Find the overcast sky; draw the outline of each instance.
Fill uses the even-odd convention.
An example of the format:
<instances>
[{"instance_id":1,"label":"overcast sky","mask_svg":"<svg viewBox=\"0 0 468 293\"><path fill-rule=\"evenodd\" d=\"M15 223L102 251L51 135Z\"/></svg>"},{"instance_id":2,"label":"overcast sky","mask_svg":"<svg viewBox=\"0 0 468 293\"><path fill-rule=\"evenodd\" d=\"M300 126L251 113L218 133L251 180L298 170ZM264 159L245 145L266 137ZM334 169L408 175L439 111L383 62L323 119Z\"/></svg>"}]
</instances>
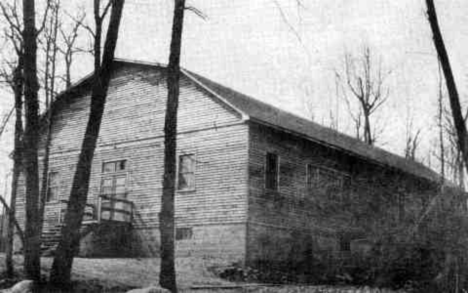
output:
<instances>
[{"instance_id":1,"label":"overcast sky","mask_svg":"<svg viewBox=\"0 0 468 293\"><path fill-rule=\"evenodd\" d=\"M345 51L358 55L364 46L369 46L376 57L382 57L384 67L392 71L388 84L391 94L388 104L381 108L378 119L385 128L379 144L393 152L402 153L406 118L409 114L415 118L415 128L423 128L424 141L429 142L436 109L438 68L423 0L302 0L303 7L298 9L295 0L197 0L188 1L208 16L205 21L191 13L187 14L184 36L183 66L250 95L302 115L308 115L304 105L304 99L312 99L312 111L317 121L328 123L329 108L336 109L334 71L343 67L343 56ZM117 53L119 57L167 63L172 8L168 5L171 1L147 1L129 1L125 13L122 33ZM436 0L441 25L455 72L460 92L464 97L467 69L464 60L468 60L468 3L462 0L440 1ZM338 107L342 131L351 131L346 107Z\"/></svg>"},{"instance_id":2,"label":"overcast sky","mask_svg":"<svg viewBox=\"0 0 468 293\"><path fill-rule=\"evenodd\" d=\"M334 81L334 71L341 68L344 52L359 53L364 46L369 46L375 56L381 56L384 67L392 70L388 83L390 90L389 102L381 108L378 119L385 132L377 144L388 150L401 154L404 143L405 122L408 115L413 116L415 128L423 128L424 153L433 141L437 99L437 60L425 14L424 0L302 0L303 7L298 8L295 0L192 0L187 3L198 8L207 16L206 21L187 11L183 40L182 66L235 89L303 116L309 116L303 100L309 100L316 121L328 124L329 110L333 108L340 120L340 130L347 132L351 131L349 119L342 100L337 104ZM116 56L122 58L167 63L170 31L172 19L172 0L126 0ZM468 0L436 0L439 18L461 95L466 97L468 49ZM5 156L9 151L8 134L1 138L0 160L4 162L0 169L0 178L4 178L7 168ZM75 80L90 72L91 61L83 57L76 63L74 76ZM0 113L6 112L13 99L3 92ZM80 3L84 1L75 0L70 2Z\"/></svg>"}]
</instances>

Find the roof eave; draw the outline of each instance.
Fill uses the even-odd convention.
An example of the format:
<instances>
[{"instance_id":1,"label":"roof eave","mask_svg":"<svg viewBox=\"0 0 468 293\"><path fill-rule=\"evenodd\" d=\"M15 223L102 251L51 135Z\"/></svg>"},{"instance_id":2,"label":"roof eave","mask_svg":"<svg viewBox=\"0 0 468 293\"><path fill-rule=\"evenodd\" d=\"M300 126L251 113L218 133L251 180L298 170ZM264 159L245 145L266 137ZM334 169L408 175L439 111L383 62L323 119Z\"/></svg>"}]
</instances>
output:
<instances>
[{"instance_id":1,"label":"roof eave","mask_svg":"<svg viewBox=\"0 0 468 293\"><path fill-rule=\"evenodd\" d=\"M251 119L249 115L244 112L228 101L220 95L207 86L202 82L200 81L194 76L186 70L182 68L181 67L181 72L188 78L196 84L208 92L237 113L241 116L242 121L246 121L250 119Z\"/></svg>"},{"instance_id":2,"label":"roof eave","mask_svg":"<svg viewBox=\"0 0 468 293\"><path fill-rule=\"evenodd\" d=\"M349 150L310 136L273 124L264 121L250 116L249 120L258 124L273 128L292 135L299 137L318 144L325 146L329 148L334 149L365 161L371 162L376 165L401 171L410 175L430 182L435 183L434 177L433 179L423 175L419 175L408 172L396 167L368 157L359 154L355 152Z\"/></svg>"}]
</instances>

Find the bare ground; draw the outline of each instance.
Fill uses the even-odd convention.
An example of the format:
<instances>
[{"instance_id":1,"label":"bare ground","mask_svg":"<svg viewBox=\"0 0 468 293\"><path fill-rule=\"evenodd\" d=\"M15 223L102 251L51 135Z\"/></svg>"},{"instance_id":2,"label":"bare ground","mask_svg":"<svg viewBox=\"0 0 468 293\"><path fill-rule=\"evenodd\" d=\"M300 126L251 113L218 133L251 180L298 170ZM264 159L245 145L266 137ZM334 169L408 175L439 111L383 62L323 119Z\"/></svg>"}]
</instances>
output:
<instances>
[{"instance_id":1,"label":"bare ground","mask_svg":"<svg viewBox=\"0 0 468 293\"><path fill-rule=\"evenodd\" d=\"M104 258L100 259L84 258L75 258L73 266L72 277L73 281L79 284L87 283L98 286L105 292L109 292L124 291L128 289L146 287L158 284L159 265L160 265L159 259L155 258ZM198 287L213 286L228 286L233 284L215 276L215 273L208 269L214 264L214 260L204 260L192 258L179 258L176 262L177 277L180 288L184 291L194 286ZM42 270L44 277L48 277L53 259L48 257L41 258ZM23 259L22 256L16 255L14 259L15 268L21 275ZM0 254L0 272L5 272L5 261L4 254Z\"/></svg>"},{"instance_id":2,"label":"bare ground","mask_svg":"<svg viewBox=\"0 0 468 293\"><path fill-rule=\"evenodd\" d=\"M125 292L130 289L147 287L158 284L159 264L159 259L155 258L117 258L103 258L99 259L83 258L75 258L73 266L72 277L74 284L74 289L67 292ZM262 284L250 284L229 282L216 276L213 268L220 265L219 259L177 258L176 263L177 279L180 292L205 293L217 293L221 292L238 293L293 293L306 292L315 293L358 292L370 292L368 291L357 291L350 287L344 288L317 286L299 286L287 285L277 286ZM23 257L18 255L14 257L15 268L19 275L16 280L2 280L1 276L5 270L5 259L4 254L0 254L0 288L10 287L12 283L21 279ZM41 258L42 266L42 271L44 278L48 278L53 258ZM41 292L59 292L46 288Z\"/></svg>"}]
</instances>

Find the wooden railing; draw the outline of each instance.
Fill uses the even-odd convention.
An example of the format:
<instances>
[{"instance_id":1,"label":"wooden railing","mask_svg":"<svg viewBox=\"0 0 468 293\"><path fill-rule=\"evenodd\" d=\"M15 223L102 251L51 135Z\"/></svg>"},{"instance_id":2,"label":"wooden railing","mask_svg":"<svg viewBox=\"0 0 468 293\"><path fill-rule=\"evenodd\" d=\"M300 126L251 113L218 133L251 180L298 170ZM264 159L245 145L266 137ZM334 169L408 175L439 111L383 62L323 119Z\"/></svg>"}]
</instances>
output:
<instances>
[{"instance_id":1,"label":"wooden railing","mask_svg":"<svg viewBox=\"0 0 468 293\"><path fill-rule=\"evenodd\" d=\"M127 222L131 223L133 219L133 212L134 206L133 202L126 199L113 197L106 195L100 195L98 203L98 221L106 220L108 221L112 221Z\"/></svg>"},{"instance_id":2,"label":"wooden railing","mask_svg":"<svg viewBox=\"0 0 468 293\"><path fill-rule=\"evenodd\" d=\"M134 206L133 202L125 199L113 197L106 195L99 195L97 207L94 204L86 203L83 219L83 222L96 221L94 222L109 221L126 222L131 223L133 219L133 214ZM61 205L59 218L61 223L63 222L68 203L68 200L60 200Z\"/></svg>"},{"instance_id":3,"label":"wooden railing","mask_svg":"<svg viewBox=\"0 0 468 293\"><path fill-rule=\"evenodd\" d=\"M95 205L88 203L85 204L85 209L83 217L83 221L94 221L98 219L98 216L97 211ZM68 200L60 200L61 207L60 209L60 213L59 217L61 223L62 221L63 223L65 214L68 204Z\"/></svg>"}]
</instances>

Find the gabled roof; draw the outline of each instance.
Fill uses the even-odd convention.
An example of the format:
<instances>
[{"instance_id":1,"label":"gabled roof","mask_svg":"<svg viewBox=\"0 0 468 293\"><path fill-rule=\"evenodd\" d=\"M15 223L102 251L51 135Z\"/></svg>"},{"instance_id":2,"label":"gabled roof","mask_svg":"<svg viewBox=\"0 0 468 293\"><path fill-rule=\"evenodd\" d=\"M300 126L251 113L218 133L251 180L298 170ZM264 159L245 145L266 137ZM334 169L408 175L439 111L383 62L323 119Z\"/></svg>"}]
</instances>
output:
<instances>
[{"instance_id":1,"label":"gabled roof","mask_svg":"<svg viewBox=\"0 0 468 293\"><path fill-rule=\"evenodd\" d=\"M275 107L234 90L187 70L182 69L182 73L188 78L212 94L242 115L244 119L267 125L305 138L312 141L343 151L350 154L375 163L400 170L406 173L435 182L440 182L440 176L434 171L420 163L409 160L374 146L370 146L359 140L334 130ZM165 64L143 62L131 60L116 59L114 69L128 65L149 67L152 68L166 68ZM92 75L88 75L73 86L58 96L59 100L74 92L87 87L92 79Z\"/></svg>"},{"instance_id":2,"label":"gabled roof","mask_svg":"<svg viewBox=\"0 0 468 293\"><path fill-rule=\"evenodd\" d=\"M216 94L221 97L240 111L251 120L295 134L305 137L309 140L333 147L370 161L400 170L418 177L427 179L434 182L440 182L440 176L434 171L420 163L412 161L391 153L375 146L371 146L357 139L324 126L318 124L290 113L221 85L197 74L185 70L186 75L190 78L195 79Z\"/></svg>"}]
</instances>

